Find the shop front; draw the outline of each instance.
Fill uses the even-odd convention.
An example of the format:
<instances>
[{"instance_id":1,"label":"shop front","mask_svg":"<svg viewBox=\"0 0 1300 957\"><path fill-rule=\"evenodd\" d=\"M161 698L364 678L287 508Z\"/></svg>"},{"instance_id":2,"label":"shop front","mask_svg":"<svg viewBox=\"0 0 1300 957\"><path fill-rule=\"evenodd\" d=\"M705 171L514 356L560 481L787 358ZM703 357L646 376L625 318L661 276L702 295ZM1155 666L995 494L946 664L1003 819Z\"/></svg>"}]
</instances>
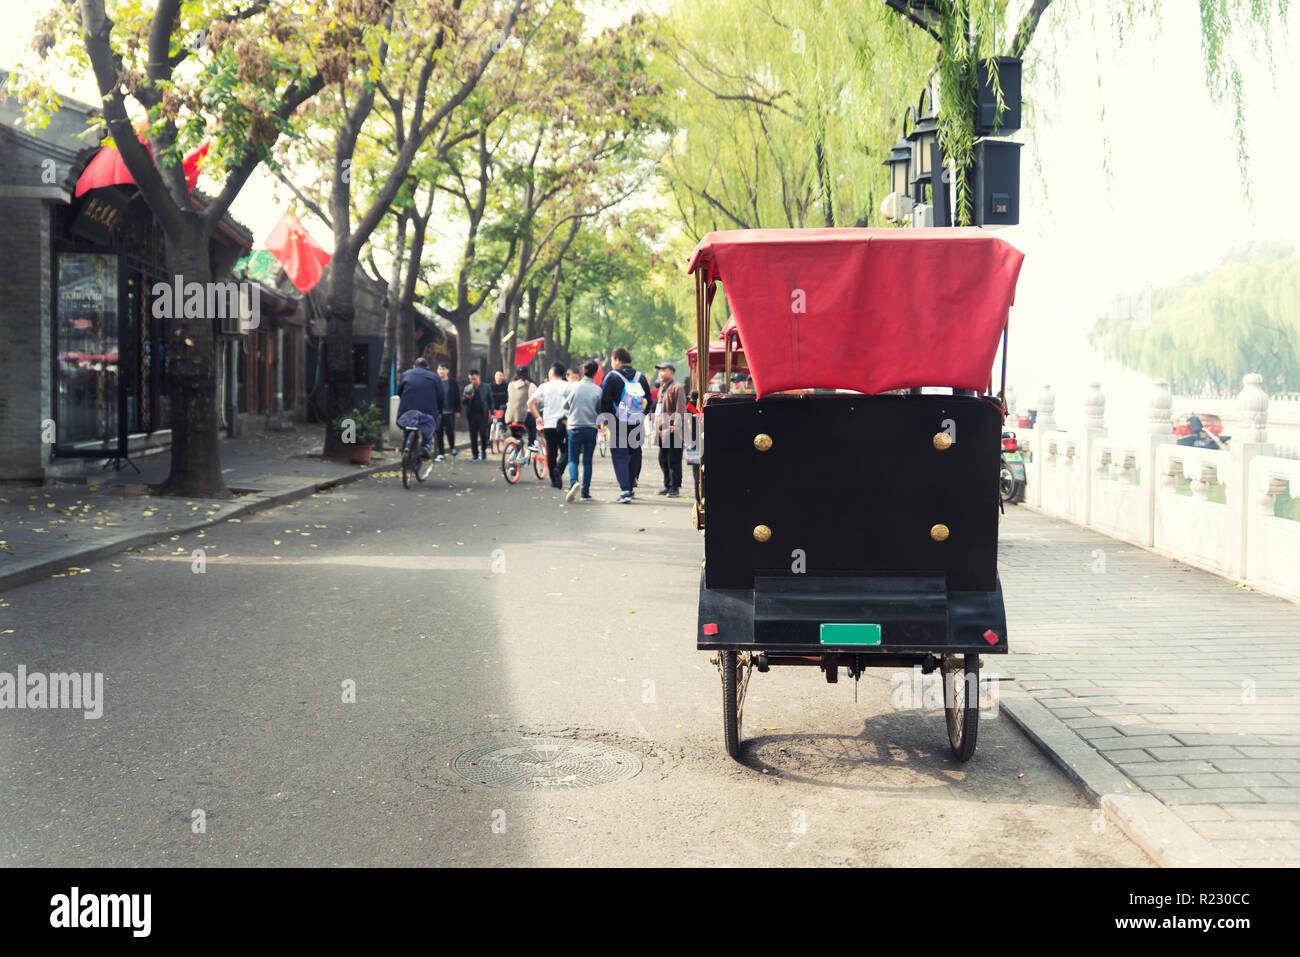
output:
<instances>
[{"instance_id":1,"label":"shop front","mask_svg":"<svg viewBox=\"0 0 1300 957\"><path fill-rule=\"evenodd\" d=\"M139 449L166 439L169 425L163 378L165 363L164 320L154 317L150 292L156 282L167 282L161 233L143 201L114 188L89 191L69 206L54 209L53 334L54 438L52 453L56 458L109 459L121 465L133 447Z\"/></svg>"}]
</instances>

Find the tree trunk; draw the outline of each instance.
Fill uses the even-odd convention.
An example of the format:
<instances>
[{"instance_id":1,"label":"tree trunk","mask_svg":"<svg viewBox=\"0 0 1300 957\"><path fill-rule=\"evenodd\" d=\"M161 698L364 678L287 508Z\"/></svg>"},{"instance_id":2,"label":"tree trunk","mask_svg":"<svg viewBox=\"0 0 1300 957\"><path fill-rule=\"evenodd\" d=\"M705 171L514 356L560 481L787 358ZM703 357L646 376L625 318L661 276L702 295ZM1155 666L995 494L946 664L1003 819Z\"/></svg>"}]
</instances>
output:
<instances>
[{"instance_id":1,"label":"tree trunk","mask_svg":"<svg viewBox=\"0 0 1300 957\"><path fill-rule=\"evenodd\" d=\"M494 321L489 331L488 358L490 367L488 371L489 375L494 375L496 371L501 371L509 375L509 370L504 360L502 345L502 335L499 322Z\"/></svg>"},{"instance_id":2,"label":"tree trunk","mask_svg":"<svg viewBox=\"0 0 1300 957\"><path fill-rule=\"evenodd\" d=\"M399 218L397 225L396 250L387 291L386 303L384 347L381 359L380 376L377 393L381 410L386 414L388 406L389 384L397 351L396 345L400 304L396 291L400 286L405 249L405 231L407 218L404 212ZM404 371L407 367L399 363L398 368Z\"/></svg>"},{"instance_id":3,"label":"tree trunk","mask_svg":"<svg viewBox=\"0 0 1300 957\"><path fill-rule=\"evenodd\" d=\"M565 320L563 344L563 351L566 357L566 361L571 362L572 309L573 297L571 294L565 298Z\"/></svg>"},{"instance_id":4,"label":"tree trunk","mask_svg":"<svg viewBox=\"0 0 1300 957\"><path fill-rule=\"evenodd\" d=\"M355 402L353 377L352 336L355 312L354 285L356 261L336 257L331 263L330 288L325 302L327 399L324 453L327 457L338 459L346 458L347 450L333 424L335 420L344 416L353 408Z\"/></svg>"},{"instance_id":5,"label":"tree trunk","mask_svg":"<svg viewBox=\"0 0 1300 957\"><path fill-rule=\"evenodd\" d=\"M416 285L418 281L428 219L427 212L425 216L412 215L412 223L413 231L405 278L399 294L402 312L399 341L399 359L404 363L401 368L408 368L416 359L416 347L414 335L414 302Z\"/></svg>"},{"instance_id":6,"label":"tree trunk","mask_svg":"<svg viewBox=\"0 0 1300 957\"><path fill-rule=\"evenodd\" d=\"M471 339L471 316L462 314L458 312L452 321L457 335L457 371L464 373L458 376L463 380L467 378L467 373L476 368ZM491 372L486 369L479 369L484 381L491 381Z\"/></svg>"},{"instance_id":7,"label":"tree trunk","mask_svg":"<svg viewBox=\"0 0 1300 957\"><path fill-rule=\"evenodd\" d=\"M166 369L171 436L169 477L159 487L160 494L212 498L231 498L222 476L219 455L219 418L216 400L216 354L213 321L206 308L207 296L204 292L205 306L197 317L185 317L184 302L174 302L174 316L167 321ZM166 237L166 258L169 272L184 283L196 282L205 285L212 279L207 232L187 215L185 235Z\"/></svg>"}]
</instances>

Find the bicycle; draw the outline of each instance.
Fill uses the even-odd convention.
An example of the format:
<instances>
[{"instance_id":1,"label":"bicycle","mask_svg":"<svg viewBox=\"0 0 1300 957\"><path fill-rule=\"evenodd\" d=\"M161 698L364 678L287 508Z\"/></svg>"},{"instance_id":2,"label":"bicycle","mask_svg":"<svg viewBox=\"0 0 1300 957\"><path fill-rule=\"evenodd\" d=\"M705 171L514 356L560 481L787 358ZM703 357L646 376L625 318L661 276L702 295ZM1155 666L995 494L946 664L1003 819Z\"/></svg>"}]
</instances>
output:
<instances>
[{"instance_id":1,"label":"bicycle","mask_svg":"<svg viewBox=\"0 0 1300 957\"><path fill-rule=\"evenodd\" d=\"M502 456L502 472L508 484L516 484L525 465L531 460L534 472L538 479L545 479L547 475L545 438L538 434L535 449L528 448L522 436L527 430L523 424L511 423L508 427L512 436L505 440Z\"/></svg>"},{"instance_id":2,"label":"bicycle","mask_svg":"<svg viewBox=\"0 0 1300 957\"><path fill-rule=\"evenodd\" d=\"M504 410L493 410L489 438L491 450L494 454L502 453L507 434L503 419L504 415Z\"/></svg>"},{"instance_id":3,"label":"bicycle","mask_svg":"<svg viewBox=\"0 0 1300 957\"><path fill-rule=\"evenodd\" d=\"M423 443L421 431L417 428L404 428L403 433L401 466L403 486L409 488L412 474L421 483L427 479L433 468L433 459Z\"/></svg>"}]
</instances>

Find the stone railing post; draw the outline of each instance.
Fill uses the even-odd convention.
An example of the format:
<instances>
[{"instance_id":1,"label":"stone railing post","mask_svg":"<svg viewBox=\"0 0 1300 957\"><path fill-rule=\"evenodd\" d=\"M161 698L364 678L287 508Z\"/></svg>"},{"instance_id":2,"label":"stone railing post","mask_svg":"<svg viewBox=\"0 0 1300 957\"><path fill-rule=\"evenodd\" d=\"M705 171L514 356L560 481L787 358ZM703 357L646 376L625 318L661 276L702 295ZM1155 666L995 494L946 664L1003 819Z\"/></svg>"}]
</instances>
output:
<instances>
[{"instance_id":1,"label":"stone railing post","mask_svg":"<svg viewBox=\"0 0 1300 957\"><path fill-rule=\"evenodd\" d=\"M1156 498L1162 483L1156 473L1156 451L1159 446L1174 443L1171 420L1173 399L1169 384L1166 379L1156 379L1153 384L1149 399L1146 434L1139 451L1140 484L1144 494L1145 528L1143 544L1149 547L1154 545Z\"/></svg>"},{"instance_id":2,"label":"stone railing post","mask_svg":"<svg viewBox=\"0 0 1300 957\"><path fill-rule=\"evenodd\" d=\"M1032 506L1041 508L1043 499L1043 470L1047 452L1046 433L1057 429L1054 412L1055 398L1050 385L1044 385L1037 399L1037 412L1032 430L1032 460L1028 465L1026 500Z\"/></svg>"},{"instance_id":3,"label":"stone railing post","mask_svg":"<svg viewBox=\"0 0 1300 957\"><path fill-rule=\"evenodd\" d=\"M1096 440L1107 435L1105 424L1105 397L1099 382L1092 381L1084 399L1084 427L1077 446L1076 463L1082 462L1082 468L1076 467L1076 481L1080 482L1078 505L1078 520L1085 525L1092 525L1091 499L1093 447Z\"/></svg>"},{"instance_id":4,"label":"stone railing post","mask_svg":"<svg viewBox=\"0 0 1300 957\"><path fill-rule=\"evenodd\" d=\"M1225 496L1232 518L1229 558L1229 574L1238 578L1246 578L1247 535L1250 504L1253 497L1249 485L1250 464L1256 457L1276 455L1276 447L1268 442L1267 428L1269 397L1262 387L1262 377L1257 373L1249 373L1243 377L1243 387L1236 400L1236 416L1238 425L1231 439L1229 451L1231 459L1226 478Z\"/></svg>"}]
</instances>

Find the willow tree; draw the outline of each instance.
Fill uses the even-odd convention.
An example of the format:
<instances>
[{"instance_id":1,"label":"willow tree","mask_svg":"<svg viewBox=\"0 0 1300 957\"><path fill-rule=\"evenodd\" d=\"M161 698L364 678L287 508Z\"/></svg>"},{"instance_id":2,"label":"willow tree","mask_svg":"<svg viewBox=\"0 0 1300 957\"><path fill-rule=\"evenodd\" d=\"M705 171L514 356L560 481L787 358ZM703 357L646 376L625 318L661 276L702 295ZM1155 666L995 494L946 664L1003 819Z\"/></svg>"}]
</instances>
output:
<instances>
[{"instance_id":1,"label":"willow tree","mask_svg":"<svg viewBox=\"0 0 1300 957\"><path fill-rule=\"evenodd\" d=\"M894 141L906 101L919 89L935 55L924 35L902 31L883 5L814 0L682 0L664 18L654 65L656 78L667 88L672 120L678 132L663 174L688 232L695 238L712 229L860 225L879 222L879 203L889 191L883 161Z\"/></svg>"},{"instance_id":2,"label":"willow tree","mask_svg":"<svg viewBox=\"0 0 1300 957\"><path fill-rule=\"evenodd\" d=\"M1240 387L1244 374L1260 373L1269 392L1295 390L1300 383L1300 256L1289 246L1268 243L1236 252L1208 272L1171 286L1153 290L1140 321L1136 321L1129 303L1120 303L1097 320L1089 338L1107 357L1152 377L1166 377L1178 392L1199 392L1208 387L1216 392Z\"/></svg>"},{"instance_id":3,"label":"willow tree","mask_svg":"<svg viewBox=\"0 0 1300 957\"><path fill-rule=\"evenodd\" d=\"M152 6L133 0L112 4L111 15L104 0L80 0L75 4L60 4L38 24L33 46L42 58L76 75L92 74L101 96L103 122L144 200L165 235L167 270L187 283L211 281L209 245L212 234L273 143L294 125L296 112L329 81L369 67L368 31L384 18L386 0L337 0L308 15L291 0L258 0L240 8L213 0L161 0ZM169 476L160 489L166 495L228 497L219 463L215 331L206 309L186 310L167 322L166 377L172 435ZM210 143L205 170L221 185L218 194L205 203L195 202L184 175L183 155L206 138ZM45 121L58 104L58 95L37 69L22 90L31 122Z\"/></svg>"},{"instance_id":4,"label":"willow tree","mask_svg":"<svg viewBox=\"0 0 1300 957\"><path fill-rule=\"evenodd\" d=\"M982 69L1000 105L1003 97L997 75L997 57L1007 55L1024 58L1028 70L1041 66L1054 73L1050 43L1034 42L1046 34L1067 43L1075 38L1053 36L1059 28L1058 18L1080 10L1080 0L1032 0L1027 4L996 0L910 0L913 22L929 33L936 48L939 92L939 144L959 175L954 177L954 219L960 226L971 223L970 171L973 166L975 105ZM1199 0L1201 47L1206 85L1213 101L1230 110L1243 194L1250 196L1248 145L1245 130L1245 83L1235 44L1239 41L1250 44L1252 56L1261 47L1271 67L1274 33L1284 31L1290 0ZM1110 30L1120 44L1142 24L1160 29L1162 0L1089 0L1085 7L1093 33ZM895 16L896 30L925 37L921 29L910 30L903 19Z\"/></svg>"}]
</instances>

